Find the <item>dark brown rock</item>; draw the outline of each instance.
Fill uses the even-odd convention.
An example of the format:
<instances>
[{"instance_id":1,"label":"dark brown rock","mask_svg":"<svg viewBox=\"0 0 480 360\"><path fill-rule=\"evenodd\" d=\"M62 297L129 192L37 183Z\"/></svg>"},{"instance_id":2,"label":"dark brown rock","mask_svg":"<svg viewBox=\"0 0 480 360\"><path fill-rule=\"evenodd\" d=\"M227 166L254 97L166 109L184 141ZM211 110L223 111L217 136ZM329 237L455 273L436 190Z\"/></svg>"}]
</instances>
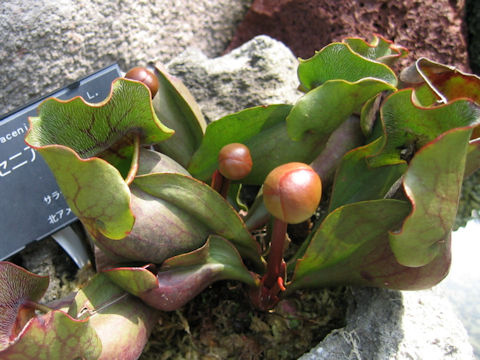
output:
<instances>
[{"instance_id":1,"label":"dark brown rock","mask_svg":"<svg viewBox=\"0 0 480 360\"><path fill-rule=\"evenodd\" d=\"M422 56L444 63L452 65L464 70L469 70L466 42L466 32L463 20L465 8L465 0L424 0L420 1L408 0L389 1L365 0L254 0L249 12L240 24L228 50L235 48L257 35L266 34L283 42L298 56L304 58L310 57L318 50L333 41L339 41L348 36L360 37L369 40L373 34L378 34L410 50L409 61Z\"/></svg>"},{"instance_id":2,"label":"dark brown rock","mask_svg":"<svg viewBox=\"0 0 480 360\"><path fill-rule=\"evenodd\" d=\"M480 75L480 1L476 0L466 0L466 21L468 28L468 49L470 60L470 64L472 71L478 75Z\"/></svg>"}]
</instances>

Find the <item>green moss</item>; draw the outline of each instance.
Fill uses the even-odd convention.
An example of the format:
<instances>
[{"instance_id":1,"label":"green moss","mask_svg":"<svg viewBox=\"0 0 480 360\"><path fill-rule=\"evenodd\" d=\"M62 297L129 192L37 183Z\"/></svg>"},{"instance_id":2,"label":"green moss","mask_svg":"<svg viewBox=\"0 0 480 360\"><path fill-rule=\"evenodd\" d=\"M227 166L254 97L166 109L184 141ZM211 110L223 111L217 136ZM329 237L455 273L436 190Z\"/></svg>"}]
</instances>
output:
<instances>
[{"instance_id":1,"label":"green moss","mask_svg":"<svg viewBox=\"0 0 480 360\"><path fill-rule=\"evenodd\" d=\"M334 329L344 326L346 303L345 288L327 289L297 293L278 304L274 311L264 312L254 310L248 302L243 286L227 282L220 282L212 286L180 310L175 312L163 313L159 324L155 327L143 354L140 359L145 360L159 359L163 360L198 359L270 359L274 360L295 359L312 348Z\"/></svg>"}]
</instances>

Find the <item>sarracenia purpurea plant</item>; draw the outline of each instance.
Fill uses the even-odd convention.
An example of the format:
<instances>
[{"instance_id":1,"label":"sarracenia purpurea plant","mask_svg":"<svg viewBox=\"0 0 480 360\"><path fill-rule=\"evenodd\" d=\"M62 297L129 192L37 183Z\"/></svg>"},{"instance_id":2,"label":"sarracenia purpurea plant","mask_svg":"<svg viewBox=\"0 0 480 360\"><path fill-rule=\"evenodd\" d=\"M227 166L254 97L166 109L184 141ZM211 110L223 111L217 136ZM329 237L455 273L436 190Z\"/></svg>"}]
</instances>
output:
<instances>
[{"instance_id":1,"label":"sarracenia purpurea plant","mask_svg":"<svg viewBox=\"0 0 480 360\"><path fill-rule=\"evenodd\" d=\"M51 99L43 101L26 137L26 143L40 153L53 172L67 202L82 223L94 245L97 274L73 296L55 305L40 303L49 281L9 262L0 262L0 358L5 359L134 359L139 357L160 311L177 310L217 280L241 281L253 307L270 311L279 300L300 289L313 289L344 284L415 290L432 287L447 275L451 261L450 238L463 180L480 168L480 78L421 57L397 76L390 66L407 51L378 36L370 43L353 37L328 45L308 60L301 60L298 67L299 87L304 93L295 104L278 104L248 108L206 125L198 106L182 83L158 66L153 73L139 67L113 82L110 96L104 102L92 105L79 98L66 101ZM311 222L310 230L295 254L286 259L283 253L290 223ZM252 230L266 228L266 250L252 237ZM245 187L254 192L255 201L244 204L240 195Z\"/></svg>"}]
</instances>

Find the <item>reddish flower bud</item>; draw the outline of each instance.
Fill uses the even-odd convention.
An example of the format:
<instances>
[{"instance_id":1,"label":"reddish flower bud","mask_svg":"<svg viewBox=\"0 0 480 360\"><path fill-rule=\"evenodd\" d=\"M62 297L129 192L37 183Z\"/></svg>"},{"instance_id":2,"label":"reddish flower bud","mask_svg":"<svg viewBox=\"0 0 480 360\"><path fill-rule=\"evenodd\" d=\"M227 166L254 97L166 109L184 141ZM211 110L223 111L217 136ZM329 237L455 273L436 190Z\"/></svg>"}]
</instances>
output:
<instances>
[{"instance_id":1,"label":"reddish flower bud","mask_svg":"<svg viewBox=\"0 0 480 360\"><path fill-rule=\"evenodd\" d=\"M232 143L223 147L220 151L218 157L219 166L218 168L221 174L226 178L232 180L239 180L247 176L250 172L252 168L252 161L248 147L239 143Z\"/></svg>"},{"instance_id":2,"label":"reddish flower bud","mask_svg":"<svg viewBox=\"0 0 480 360\"><path fill-rule=\"evenodd\" d=\"M264 183L263 191L264 203L269 212L275 217L287 223L293 224L303 222L313 215L317 208L321 198L322 186L320 178L314 170L309 166L305 164L296 162L292 162L280 166L271 171L268 175Z\"/></svg>"},{"instance_id":3,"label":"reddish flower bud","mask_svg":"<svg viewBox=\"0 0 480 360\"><path fill-rule=\"evenodd\" d=\"M152 99L158 91L159 86L159 82L157 78L154 73L147 69L143 67L135 67L130 70L125 74L125 78L134 80L142 82L145 85L150 89Z\"/></svg>"}]
</instances>

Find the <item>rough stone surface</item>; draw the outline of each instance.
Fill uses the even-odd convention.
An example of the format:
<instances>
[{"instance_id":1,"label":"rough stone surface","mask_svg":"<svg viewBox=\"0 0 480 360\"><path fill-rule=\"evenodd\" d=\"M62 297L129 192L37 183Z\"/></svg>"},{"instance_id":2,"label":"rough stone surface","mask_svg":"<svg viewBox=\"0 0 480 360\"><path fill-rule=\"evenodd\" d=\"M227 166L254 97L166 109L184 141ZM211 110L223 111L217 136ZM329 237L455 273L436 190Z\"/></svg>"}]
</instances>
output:
<instances>
[{"instance_id":1,"label":"rough stone surface","mask_svg":"<svg viewBox=\"0 0 480 360\"><path fill-rule=\"evenodd\" d=\"M465 0L435 0L413 1L409 0L391 1L362 0L255 0L239 27L229 48L233 49L259 34L267 34L283 42L298 56L305 58L311 57L316 51L333 41L338 41L348 36L352 36L370 39L373 33L379 34L395 42L408 48L415 57L425 56L441 62L456 66L461 69L468 70L468 61L466 47L466 30L463 21L465 4Z\"/></svg>"},{"instance_id":2,"label":"rough stone surface","mask_svg":"<svg viewBox=\"0 0 480 360\"><path fill-rule=\"evenodd\" d=\"M449 302L431 290L412 292L402 292L368 288L352 288L352 297L347 313L347 324L345 328L335 330L310 352L302 356L299 360L359 360L363 359L376 360L409 360L440 359L473 360L474 356L465 329L454 313Z\"/></svg>"},{"instance_id":3,"label":"rough stone surface","mask_svg":"<svg viewBox=\"0 0 480 360\"><path fill-rule=\"evenodd\" d=\"M82 0L75 1L67 0L2 0L0 4L0 115L34 98L54 90L105 66L117 62L124 71L136 65L143 65L149 61L166 62L187 48L194 45L210 56L217 56L223 52L231 39L236 26L247 10L252 0L181 0L139 0L114 1Z\"/></svg>"},{"instance_id":4,"label":"rough stone surface","mask_svg":"<svg viewBox=\"0 0 480 360\"><path fill-rule=\"evenodd\" d=\"M199 103L207 121L213 121L227 114L235 112L248 107L278 103L294 103L302 93L296 90L298 83L296 73L298 61L287 47L280 42L265 36L259 36L230 53L218 58L209 58L199 50L192 48L187 50L167 64L168 72L182 79L185 84Z\"/></svg>"},{"instance_id":5,"label":"rough stone surface","mask_svg":"<svg viewBox=\"0 0 480 360\"><path fill-rule=\"evenodd\" d=\"M309 353L303 356L300 360L364 360L411 360L438 359L473 360L473 353L465 329L453 312L448 301L431 291L403 292L364 288L352 288L346 327L333 332ZM290 52L279 42L266 36L259 36L229 54L215 59L209 59L199 51L189 50L173 60L167 66L170 72L184 81L209 119L213 120L233 111L249 106L283 101L289 103L295 102L299 95L296 89L298 82L294 69L296 62ZM279 61L282 57L291 58L283 63ZM259 71L268 71L263 76ZM282 95L275 95L276 91Z\"/></svg>"}]
</instances>

